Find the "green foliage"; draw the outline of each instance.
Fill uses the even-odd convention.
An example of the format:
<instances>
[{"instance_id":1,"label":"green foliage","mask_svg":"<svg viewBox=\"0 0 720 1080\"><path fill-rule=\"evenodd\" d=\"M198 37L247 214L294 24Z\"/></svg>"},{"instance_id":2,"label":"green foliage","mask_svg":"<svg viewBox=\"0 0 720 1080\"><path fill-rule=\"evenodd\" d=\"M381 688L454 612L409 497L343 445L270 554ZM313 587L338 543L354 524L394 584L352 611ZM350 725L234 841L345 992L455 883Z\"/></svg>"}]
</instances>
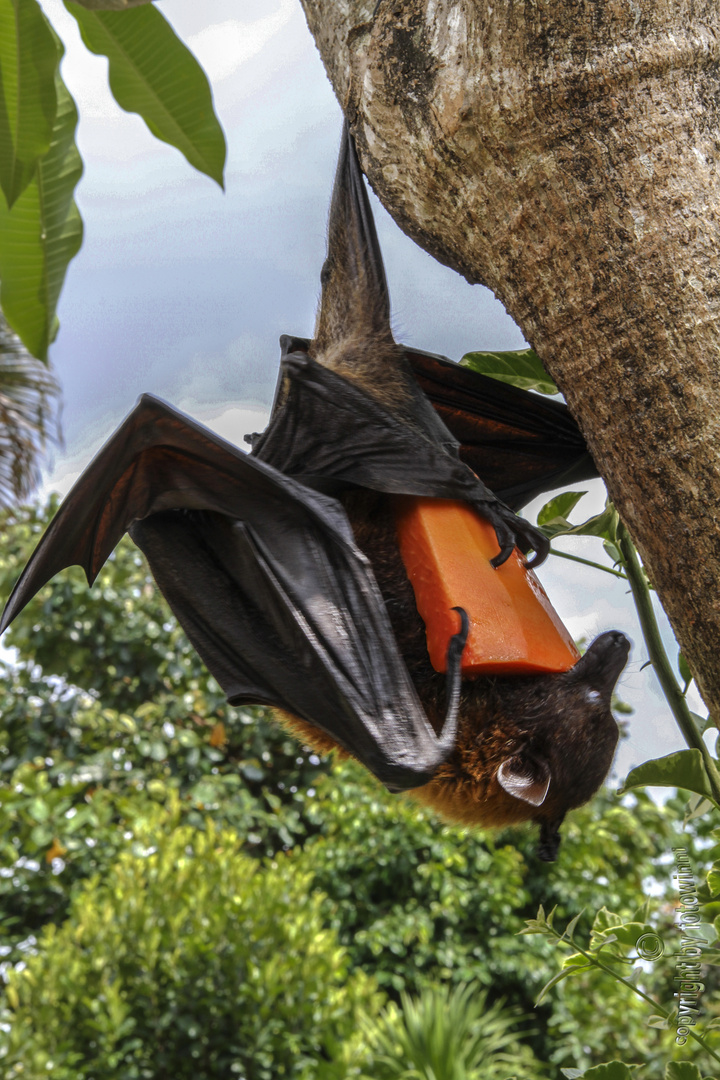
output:
<instances>
[{"instance_id":1,"label":"green foliage","mask_svg":"<svg viewBox=\"0 0 720 1080\"><path fill-rule=\"evenodd\" d=\"M95 872L105 872L154 809L175 795L180 796L183 821L201 829L209 811L217 825L237 829L251 854L270 854L301 842L311 827L305 812L314 781L326 766L270 721L265 709L232 709L193 651L153 585L139 552L126 540L103 570L93 590L89 590L81 574L60 576L20 616L5 640L34 656L34 661L5 667L0 682L0 863L13 872L0 877L0 908L8 944L18 943L49 921L63 919L73 885ZM53 507L14 512L5 516L7 542L0 555L0 579L5 596ZM68 684L62 675L70 669L80 686Z\"/></svg>"},{"instance_id":2,"label":"green foliage","mask_svg":"<svg viewBox=\"0 0 720 1080\"><path fill-rule=\"evenodd\" d=\"M599 514L591 517L578 525L573 525L566 517L586 493L569 491L560 493L542 507L538 513L537 520L538 527L551 540L560 536L572 535L595 536L603 540L603 548L614 564L623 564L618 541L619 516L612 503L607 499L605 509ZM609 569L599 564L592 564L601 569ZM645 583L649 586L646 576Z\"/></svg>"},{"instance_id":3,"label":"green foliage","mask_svg":"<svg viewBox=\"0 0 720 1080\"><path fill-rule=\"evenodd\" d=\"M11 332L4 318L0 312L0 507L10 507L26 496L38 480L38 459L47 442L59 440L59 423L56 416L56 404L59 397L59 385L46 366L32 357L22 345L18 337Z\"/></svg>"},{"instance_id":4,"label":"green foliage","mask_svg":"<svg viewBox=\"0 0 720 1080\"><path fill-rule=\"evenodd\" d=\"M408 798L388 795L354 764L345 764L320 781L308 811L319 833L306 843L302 858L310 860L316 885L328 896L327 916L357 967L373 973L382 987L397 1000L402 990L416 994L432 983L455 984L472 981L535 1016L540 1032L529 1040L539 1060L567 1064L602 1061L609 1045L628 1045L642 1057L647 1043L647 1009L630 995L619 995L612 979L598 981L594 972L576 974L571 991L548 996L536 1010L533 1005L554 968L552 942L517 936L541 903L558 909L558 919L569 920L581 908L586 909L578 924L580 933L591 933L594 913L605 905L631 919L655 874L655 861L680 841L676 830L683 816L678 806L659 808L644 794L626 797L622 804L605 794L568 816L557 863L549 865L536 859L537 833L531 826L483 835L480 831L442 826L434 815ZM592 1006L599 987L603 1009ZM653 1035L651 1045L661 1043L660 1035ZM661 887L670 885L663 870Z\"/></svg>"},{"instance_id":5,"label":"green foliage","mask_svg":"<svg viewBox=\"0 0 720 1080\"><path fill-rule=\"evenodd\" d=\"M0 277L0 302L7 320L33 355L44 361L58 328L56 307L69 263L82 243L82 223L73 196L83 168L75 142L77 109L58 71L64 48L36 0L0 0ZM90 50L108 56L111 88L122 109L138 112L156 137L177 147L192 165L222 184L226 148L223 134L214 112L209 85L201 68L153 4L117 11L94 11L70 2L66 5L79 23L83 39ZM128 8L120 0L102 6Z\"/></svg>"},{"instance_id":6,"label":"green foliage","mask_svg":"<svg viewBox=\"0 0 720 1080\"><path fill-rule=\"evenodd\" d=\"M10 702L14 716L2 718L0 741L4 748L16 742L8 732L22 721L22 706L28 706L33 736L41 740L43 728L50 736L43 753L15 767L0 787L0 862L7 872L0 879L0 920L8 945L16 944L49 922L64 918L73 886L95 872L105 873L159 805L179 795L182 820L201 828L210 812L218 823L239 829L247 851L261 855L292 846L307 833L304 809L308 796L306 788L293 792L265 782L248 782L243 773L260 773L250 757L237 763L211 744L213 728L163 729L156 714L144 714L142 728L131 718L103 710L98 703L61 698L43 704L32 694L12 699L14 686L11 682L1 703ZM317 771L281 734L248 718L236 734L236 747L244 737L249 747L259 746L286 780ZM65 741L74 744L63 748L63 722L71 723ZM81 743L87 742L87 753L81 753ZM277 748L273 756L266 747Z\"/></svg>"},{"instance_id":7,"label":"green foliage","mask_svg":"<svg viewBox=\"0 0 720 1080\"><path fill-rule=\"evenodd\" d=\"M375 971L382 986L396 993L404 989L418 991L426 981L477 981L489 986L495 972L502 968L517 950L514 939L501 935L497 927L513 930L514 910L525 903L524 866L520 852L502 842L496 847L476 832L440 825L433 813L405 798L390 795L353 764L345 764L319 783L317 796L307 809L320 834L306 846L304 857L310 861L317 886L329 896L328 915L358 967Z\"/></svg>"},{"instance_id":8,"label":"green foliage","mask_svg":"<svg viewBox=\"0 0 720 1080\"><path fill-rule=\"evenodd\" d=\"M620 1061L612 1061L591 1068L585 1071L574 1069L562 1069L563 1075L569 1080L633 1080L637 1075L636 1070L639 1066L629 1066ZM664 1073L664 1080L714 1080L714 1077L703 1076L697 1066L692 1062L667 1062Z\"/></svg>"},{"instance_id":9,"label":"green foliage","mask_svg":"<svg viewBox=\"0 0 720 1080\"><path fill-rule=\"evenodd\" d=\"M152 3L154 0L78 0L78 4L90 10L123 10L132 7Z\"/></svg>"},{"instance_id":10,"label":"green foliage","mask_svg":"<svg viewBox=\"0 0 720 1080\"><path fill-rule=\"evenodd\" d=\"M82 570L74 568L53 579L7 632L4 643L31 657L45 675L63 678L71 671L73 682L123 712L150 701L168 703L177 696L177 687L182 681L184 690L194 692L207 680L205 669L156 590L140 551L125 537L103 568L93 588L89 589ZM58 506L58 499L51 499L46 507L23 508L5 519L8 541L0 555L0 592L6 597ZM184 704L185 714L192 711L192 702Z\"/></svg>"},{"instance_id":11,"label":"green foliage","mask_svg":"<svg viewBox=\"0 0 720 1080\"><path fill-rule=\"evenodd\" d=\"M68 264L80 248L82 240L82 222L73 198L75 188L82 173L82 163L75 142L75 132L78 117L74 102L56 70L55 83L57 102L49 148L35 163L30 181L11 207L0 197L0 301L7 320L33 355L44 360L58 327L55 311ZM59 40L56 49L56 69L63 52ZM36 0L22 0L22 3L34 4Z\"/></svg>"},{"instance_id":12,"label":"green foliage","mask_svg":"<svg viewBox=\"0 0 720 1080\"><path fill-rule=\"evenodd\" d=\"M699 1069L693 1063L687 1062L669 1062L665 1071L665 1080L715 1080L711 1077L702 1077Z\"/></svg>"},{"instance_id":13,"label":"green foliage","mask_svg":"<svg viewBox=\"0 0 720 1080\"><path fill-rule=\"evenodd\" d=\"M699 985L703 993L703 1011L709 1014L700 1030L690 1026L690 1034L678 1044L676 1039L677 1007L667 1008L663 1003L677 995L677 972L674 965L682 954L678 952L666 970L664 982L655 971L651 975L637 962L658 960L663 956L666 942L680 935L665 913L651 915L651 905L647 903L628 919L604 907L595 914L589 944L583 945L576 933L579 915L560 931L555 909L546 915L542 905L535 918L527 921L523 934L543 936L568 953L560 969L542 990L540 1000L550 991L575 998L579 991L576 979L591 980L593 999L603 1001L603 1013L609 1008L615 1013L636 1013L644 1008L648 1034L638 1039L642 1029L638 1022L629 1040L617 1039L625 1052L642 1059L653 1069L672 1057L680 1070L690 1064L680 1059L691 1056L699 1060L711 1058L720 1063L720 1055L713 1044L717 1022L712 1014L720 1008L720 1001L706 981ZM701 924L693 927L682 940L687 945L691 940L697 949L701 939L712 947L709 951L703 951L700 963L715 963L713 926ZM594 1033L587 1027L582 1033L582 1044L573 1046L574 1059L588 1064L588 1052L596 1048ZM564 1076L573 1077L596 1075L592 1068L586 1073L576 1069L563 1069ZM624 1076L622 1062L614 1062L608 1076ZM557 1061L567 1060L567 1046L564 1052L556 1052L552 1058ZM597 1067L610 1069L610 1064Z\"/></svg>"},{"instance_id":14,"label":"green foliage","mask_svg":"<svg viewBox=\"0 0 720 1080\"><path fill-rule=\"evenodd\" d=\"M662 758L648 761L630 771L624 783L623 790L628 790L637 787L650 785L685 789L701 795L710 800L714 797L711 783L700 751L696 749L687 749L667 755Z\"/></svg>"},{"instance_id":15,"label":"green foliage","mask_svg":"<svg viewBox=\"0 0 720 1080\"><path fill-rule=\"evenodd\" d=\"M55 81L59 58L53 34L38 4L33 0L0 0L0 186L10 208L30 182L37 162L49 149L57 105Z\"/></svg>"},{"instance_id":16,"label":"green foliage","mask_svg":"<svg viewBox=\"0 0 720 1080\"><path fill-rule=\"evenodd\" d=\"M595 913L605 906L624 924L658 922L635 911L648 887L674 896L667 871L656 872L657 859L688 839L675 833L683 814L678 799L660 808L640 792L618 799L606 794L567 817L558 862L549 866L535 858L536 830L531 827L493 834L448 827L409 798L391 795L351 762L325 776L320 764L256 710L231 710L197 658L153 586L136 548L124 541L89 591L81 573L60 575L27 607L8 634L8 642L33 658L6 669L0 688L0 864L0 905L4 960L16 966L36 950L40 957L71 920L82 919L83 899L112 880L123 860L141 859L175 827L203 833L211 816L214 829L233 829L244 853L268 857L293 847L293 857L279 864L311 881L305 891L322 890L320 918L333 932L353 969L372 974L397 1004L402 990L421 997L432 984L450 988L472 981L487 995L488 1009L502 997L526 1014L556 969L553 939L517 936L542 903L565 922L585 908L575 927L578 942L591 935ZM647 1029L648 1007L606 973L575 966L533 1013L537 1030L521 1037L540 1061L578 1067L601 1063L619 1046L657 1067L666 1030ZM5 543L0 554L0 589L6 593L45 525L52 507L5 515ZM702 839L692 863L699 873L712 858L706 820L697 817L689 826ZM720 915L708 896L708 922Z\"/></svg>"},{"instance_id":17,"label":"green foliage","mask_svg":"<svg viewBox=\"0 0 720 1080\"><path fill-rule=\"evenodd\" d=\"M502 1002L487 1005L487 993L472 985L461 984L453 989L446 987L429 987L415 1000L404 992L401 996L402 1010L391 1002L377 1019L364 1025L372 1058L372 1073L366 1080L506 1080L510 1074L522 1076L523 1080L534 1080L545 1074L527 1047L518 1042L518 1022L526 1019L515 1009L505 1007Z\"/></svg>"},{"instance_id":18,"label":"green foliage","mask_svg":"<svg viewBox=\"0 0 720 1080\"><path fill-rule=\"evenodd\" d=\"M581 1077L585 1077L589 1080L632 1080L634 1066L629 1066L622 1062L616 1060L593 1067L584 1072L576 1069L563 1069L563 1075L570 1080L577 1080Z\"/></svg>"},{"instance_id":19,"label":"green foliage","mask_svg":"<svg viewBox=\"0 0 720 1080\"><path fill-rule=\"evenodd\" d=\"M657 760L646 762L632 771L625 782L625 790L635 787L651 785L681 788L693 792L696 798L688 810L686 821L711 807L720 808L720 773L717 762L702 739L702 734L712 723L710 717L701 717L689 710L685 698L692 675L682 653L678 658L678 670L685 686L681 689L662 642L650 595L652 587L630 538L612 503L608 499L603 512L577 525L572 525L567 517L584 493L564 492L555 497L539 511L537 523L549 539L565 535L585 535L601 537L606 554L621 568L630 585L644 639L651 662L671 710L689 748ZM618 570L612 570L597 563L589 563L598 569L617 574ZM555 549L552 554L564 555Z\"/></svg>"},{"instance_id":20,"label":"green foliage","mask_svg":"<svg viewBox=\"0 0 720 1080\"><path fill-rule=\"evenodd\" d=\"M158 10L151 4L124 11L91 11L69 0L65 0L65 6L78 22L83 41L90 51L108 57L110 90L123 110L139 113L154 136L178 148L192 166L211 177L222 187L226 150L225 139L213 110L210 88L203 70Z\"/></svg>"},{"instance_id":21,"label":"green foliage","mask_svg":"<svg viewBox=\"0 0 720 1080\"><path fill-rule=\"evenodd\" d=\"M465 355L460 362L463 366L500 381L528 390L534 390L547 395L554 395L558 393L558 389L546 372L539 357L531 348L522 350L501 352L495 351L474 351Z\"/></svg>"},{"instance_id":22,"label":"green foliage","mask_svg":"<svg viewBox=\"0 0 720 1080\"><path fill-rule=\"evenodd\" d=\"M30 1080L49 1074L62 1080L109 1076L125 1079L166 1076L196 1080L237 1075L252 1080L348 1076L347 1054L355 1042L361 1004L373 1011L376 998L372 983L361 974L347 975L347 957L321 919L322 899L312 891L310 874L296 871L286 856L265 868L243 855L237 834L218 831L209 821L204 832L179 824L178 812L155 814L137 838L146 846L141 854L122 851L113 867L80 888L63 927L48 926L24 969L10 972L0 1042L4 1077Z\"/></svg>"}]
</instances>

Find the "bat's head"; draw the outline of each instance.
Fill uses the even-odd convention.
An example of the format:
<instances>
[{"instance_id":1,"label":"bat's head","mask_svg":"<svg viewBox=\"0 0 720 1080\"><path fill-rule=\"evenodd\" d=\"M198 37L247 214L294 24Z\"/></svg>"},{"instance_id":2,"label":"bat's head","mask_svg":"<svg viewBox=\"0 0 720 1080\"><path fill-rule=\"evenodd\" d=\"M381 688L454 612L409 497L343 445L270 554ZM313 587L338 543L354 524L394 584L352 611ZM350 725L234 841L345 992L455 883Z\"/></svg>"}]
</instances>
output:
<instances>
[{"instance_id":1,"label":"bat's head","mask_svg":"<svg viewBox=\"0 0 720 1080\"><path fill-rule=\"evenodd\" d=\"M611 631L599 636L573 668L566 673L535 681L528 696L528 709L521 722L522 734L516 749L500 763L496 779L505 792L537 810L529 816L540 824L541 831L538 855L544 860L553 861L560 842L559 827L567 811L588 801L604 781L611 766L618 739L618 727L611 711L611 698L617 680L627 661L631 643L621 632Z\"/></svg>"},{"instance_id":2,"label":"bat's head","mask_svg":"<svg viewBox=\"0 0 720 1080\"><path fill-rule=\"evenodd\" d=\"M612 631L599 636L573 668L562 674L494 679L480 679L464 684L456 747L449 759L439 767L432 780L414 794L453 821L488 826L503 826L530 820L540 825L539 857L552 862L560 844L559 828L567 811L588 801L604 781L612 763L619 732L610 708L613 690L628 657L630 643L622 633Z\"/></svg>"}]
</instances>

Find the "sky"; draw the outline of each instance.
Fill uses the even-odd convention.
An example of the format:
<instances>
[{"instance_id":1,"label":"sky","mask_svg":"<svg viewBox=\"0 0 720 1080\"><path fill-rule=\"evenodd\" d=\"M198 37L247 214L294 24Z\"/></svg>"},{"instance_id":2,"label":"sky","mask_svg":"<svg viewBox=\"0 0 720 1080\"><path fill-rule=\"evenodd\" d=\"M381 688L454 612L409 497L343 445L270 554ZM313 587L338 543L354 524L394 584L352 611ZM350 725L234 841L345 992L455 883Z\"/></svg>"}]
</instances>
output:
<instances>
[{"instance_id":1,"label":"sky","mask_svg":"<svg viewBox=\"0 0 720 1080\"><path fill-rule=\"evenodd\" d=\"M191 168L177 150L153 139L140 118L117 107L107 87L107 62L84 49L76 25L59 0L39 0L66 47L62 74L79 108L78 144L86 167L76 195L85 226L84 246L71 264L59 305L60 331L49 356L63 388L64 449L55 451L45 471L44 490L65 490L143 392L156 393L242 446L243 434L264 428L277 376L280 334L312 335L324 251L327 215L342 117L297 0L163 0L157 5L202 64L212 84L216 109L229 145L224 190ZM373 195L372 199L390 287L396 339L458 360L471 349L520 349L527 343L496 297L429 257L398 229ZM640 670L647 657L624 581L564 560L549 559L538 575L573 636L589 639L606 629L622 629L635 643L629 664L619 683L619 695L636 709L615 765L618 776L646 758L661 756L684 746L650 669ZM600 542L578 537L557 545L590 559L604 561ZM603 507L604 490L598 480L575 513L587 517ZM705 714L698 697L690 705ZM532 521L538 505L524 511Z\"/></svg>"}]
</instances>

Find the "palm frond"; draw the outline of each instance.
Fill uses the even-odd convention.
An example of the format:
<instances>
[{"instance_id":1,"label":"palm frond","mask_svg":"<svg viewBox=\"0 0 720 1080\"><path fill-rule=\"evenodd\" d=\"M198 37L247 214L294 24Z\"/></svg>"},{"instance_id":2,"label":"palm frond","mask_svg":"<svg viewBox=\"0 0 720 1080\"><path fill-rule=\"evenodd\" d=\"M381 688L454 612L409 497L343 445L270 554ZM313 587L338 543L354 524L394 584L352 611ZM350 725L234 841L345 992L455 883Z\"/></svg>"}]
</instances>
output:
<instances>
[{"instance_id":1,"label":"palm frond","mask_svg":"<svg viewBox=\"0 0 720 1080\"><path fill-rule=\"evenodd\" d=\"M544 1071L528 1047L518 1040L529 1032L521 1026L528 1018L501 1000L487 1006L487 993L476 985L461 985L454 988L439 986L428 987L417 999L401 993L401 1009L391 1003L380 1016L366 1025L366 1034L373 1057L374 1080L502 1080L516 1074L527 1080L538 1080Z\"/></svg>"},{"instance_id":2,"label":"palm frond","mask_svg":"<svg viewBox=\"0 0 720 1080\"><path fill-rule=\"evenodd\" d=\"M39 480L39 462L48 442L60 443L61 438L59 418L60 404L60 389L56 379L48 367L30 355L0 313L0 507L6 508L16 504L28 495Z\"/></svg>"}]
</instances>

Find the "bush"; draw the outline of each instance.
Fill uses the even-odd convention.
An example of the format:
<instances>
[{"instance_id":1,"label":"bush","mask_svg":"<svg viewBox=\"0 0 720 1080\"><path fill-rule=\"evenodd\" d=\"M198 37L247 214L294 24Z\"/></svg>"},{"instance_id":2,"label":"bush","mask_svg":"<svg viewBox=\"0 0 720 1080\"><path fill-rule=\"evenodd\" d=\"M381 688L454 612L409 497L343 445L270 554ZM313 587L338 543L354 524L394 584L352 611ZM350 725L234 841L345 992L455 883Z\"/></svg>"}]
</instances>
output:
<instances>
[{"instance_id":1,"label":"bush","mask_svg":"<svg viewBox=\"0 0 720 1080\"><path fill-rule=\"evenodd\" d=\"M429 987L415 1000L405 993L401 994L402 1012L392 1001L379 1017L364 1026L373 1057L372 1075L364 1080L506 1080L512 1074L527 1080L536 1080L545 1075L529 1048L518 1043L517 1023L524 1019L517 1009L508 1008L500 1001L488 1007L486 994L473 984L460 985L453 990L447 987Z\"/></svg>"},{"instance_id":2,"label":"bush","mask_svg":"<svg viewBox=\"0 0 720 1080\"><path fill-rule=\"evenodd\" d=\"M260 708L232 709L195 653L155 587L141 553L125 537L89 589L78 567L56 576L22 612L3 641L19 650L23 658L10 665L0 662L0 867L0 931L11 963L21 958L16 948L49 922L59 923L65 917L71 891L92 873L102 874L127 845L128 835L160 804L177 795L183 807L181 822L202 829L209 813L217 826L242 834L247 854L267 856L296 845L306 837L305 793L326 766L268 719L269 712ZM0 593L6 597L57 504L54 499L45 507L29 507L0 515L4 542L0 555Z\"/></svg>"},{"instance_id":3,"label":"bush","mask_svg":"<svg viewBox=\"0 0 720 1080\"><path fill-rule=\"evenodd\" d=\"M474 983L487 991L490 1004L502 997L534 1017L536 1032L524 1038L540 1060L564 1067L605 1060L609 1046L628 1046L640 1061L652 1048L663 1051L662 1032L647 1029L647 1005L596 972L586 972L552 990L536 1008L534 1004L543 986L558 970L558 953L547 938L518 936L528 919L535 919L540 903L548 910L557 907L557 926L585 910L575 932L588 936L595 912L605 905L630 919L647 889L660 895L670 884L670 871L654 861L668 856L674 843L689 844L688 833L676 833L683 809L656 806L646 795L632 795L621 800L606 792L567 817L557 863L547 865L536 858L537 829L529 825L494 833L445 825L429 810L404 797L390 795L350 761L317 782L317 796L307 804L319 834L305 842L302 858L314 871L314 886L327 896L326 916L357 968L370 973L397 1003L402 991L418 996L430 984ZM698 874L710 855L697 847L694 858ZM594 1005L597 993L604 1002L601 1014Z\"/></svg>"},{"instance_id":4,"label":"bush","mask_svg":"<svg viewBox=\"0 0 720 1080\"><path fill-rule=\"evenodd\" d=\"M147 830L145 855L122 853L112 870L85 883L74 898L69 919L59 928L47 926L25 968L10 971L0 1035L0 1059L6 1080L53 1077L63 1080L137 1080L144 1078L276 1080L280 1078L342 1078L353 1074L347 1063L354 1055L361 1004L372 1012L378 1003L373 982L360 973L348 976L346 954L321 919L322 896L311 891L310 875L295 867L293 859L284 855L266 868L241 853L238 837L207 824L205 832L163 821L159 813L152 844Z\"/></svg>"}]
</instances>

